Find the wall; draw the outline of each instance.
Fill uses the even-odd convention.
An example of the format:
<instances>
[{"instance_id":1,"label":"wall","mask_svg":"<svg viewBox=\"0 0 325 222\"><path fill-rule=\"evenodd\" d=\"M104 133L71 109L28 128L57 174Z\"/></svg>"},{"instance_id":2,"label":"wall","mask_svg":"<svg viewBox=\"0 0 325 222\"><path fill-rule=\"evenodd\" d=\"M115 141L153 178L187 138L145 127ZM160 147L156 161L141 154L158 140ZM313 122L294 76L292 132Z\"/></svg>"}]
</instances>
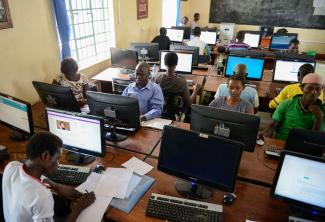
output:
<instances>
[{"instance_id":1,"label":"wall","mask_svg":"<svg viewBox=\"0 0 325 222\"><path fill-rule=\"evenodd\" d=\"M301 43L300 46L301 51L315 50L319 53L325 54L325 30L309 29L291 28L287 28L289 32L298 33L298 37ZM199 22L200 26L205 26L214 27L219 25L214 23L209 23L209 16L210 4L211 0L189 0L186 2L187 6L184 10L188 10L184 13L180 13L183 15L187 15L190 19L190 23L192 23L193 16L195 12L200 12L200 20ZM258 26L246 25L236 25L236 31L241 30L258 30ZM183 10L183 6L181 9Z\"/></svg>"},{"instance_id":2,"label":"wall","mask_svg":"<svg viewBox=\"0 0 325 222\"><path fill-rule=\"evenodd\" d=\"M48 82L52 80L54 75L59 72L59 53L56 34L49 1L39 0L28 1L14 0L9 0L9 6L13 24L13 28L0 30L0 82L0 91L5 93L33 103L37 101L38 97L32 85L32 80L44 81Z\"/></svg>"},{"instance_id":3,"label":"wall","mask_svg":"<svg viewBox=\"0 0 325 222\"><path fill-rule=\"evenodd\" d=\"M132 42L150 42L153 38L155 36L159 34L159 29L162 23L162 0L148 0L148 18L137 20L136 5L136 0L114 0L115 29L116 37L116 46L120 48L128 48L131 41ZM118 2L119 4L120 7L118 7Z\"/></svg>"}]
</instances>

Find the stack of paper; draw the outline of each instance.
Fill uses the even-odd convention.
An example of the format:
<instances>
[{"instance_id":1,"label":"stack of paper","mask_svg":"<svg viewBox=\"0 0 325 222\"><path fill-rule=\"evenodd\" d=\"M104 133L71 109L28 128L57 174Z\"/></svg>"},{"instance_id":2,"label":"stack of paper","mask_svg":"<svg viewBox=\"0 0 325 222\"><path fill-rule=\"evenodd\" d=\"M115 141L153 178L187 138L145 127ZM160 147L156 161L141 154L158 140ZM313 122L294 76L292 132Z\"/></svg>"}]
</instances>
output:
<instances>
[{"instance_id":1,"label":"stack of paper","mask_svg":"<svg viewBox=\"0 0 325 222\"><path fill-rule=\"evenodd\" d=\"M142 127L146 127L153 128L157 129L162 130L165 125L170 125L172 122L172 120L168 120L159 118L154 118L156 119L148 120L149 121L144 121L141 123Z\"/></svg>"}]
</instances>

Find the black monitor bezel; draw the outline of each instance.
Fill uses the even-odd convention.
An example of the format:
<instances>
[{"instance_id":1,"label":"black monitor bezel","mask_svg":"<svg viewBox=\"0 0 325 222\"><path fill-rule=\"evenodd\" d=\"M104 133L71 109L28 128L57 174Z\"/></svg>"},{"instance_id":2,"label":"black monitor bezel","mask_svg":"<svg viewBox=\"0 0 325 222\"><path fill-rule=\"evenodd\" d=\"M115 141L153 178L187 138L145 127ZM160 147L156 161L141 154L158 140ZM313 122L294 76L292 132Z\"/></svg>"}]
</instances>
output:
<instances>
[{"instance_id":1,"label":"black monitor bezel","mask_svg":"<svg viewBox=\"0 0 325 222\"><path fill-rule=\"evenodd\" d=\"M139 62L139 60L138 56L139 56L137 51L128 49L123 49L114 47L110 47L111 63L111 65L112 67L123 68L132 70L135 70L135 66L134 69L133 68L125 67L127 68L118 66L118 64L113 64L112 53L112 49L114 50L116 49L124 52L131 51L129 52L134 52L136 55L136 64L140 63Z\"/></svg>"},{"instance_id":2,"label":"black monitor bezel","mask_svg":"<svg viewBox=\"0 0 325 222\"><path fill-rule=\"evenodd\" d=\"M299 59L280 58L276 58L278 59L275 59L272 72L272 82L283 83L289 84L293 83L297 83L300 81L292 81L276 80L275 77L275 73L277 61L281 61L294 62L299 62L314 63L314 68L316 68L316 61L311 61Z\"/></svg>"},{"instance_id":3,"label":"black monitor bezel","mask_svg":"<svg viewBox=\"0 0 325 222\"><path fill-rule=\"evenodd\" d=\"M179 44L175 44L170 46L170 50L168 51L173 51L177 53L178 52L188 52L192 53L193 51L192 67L193 66L198 66L199 62L199 49L201 48L194 46L190 46ZM195 61L194 58L195 53L194 52L196 50L198 51L197 56L197 60L196 58L197 62L196 60L197 63L193 62ZM188 49L184 48L185 49L177 49L178 46L190 47ZM190 48L195 48L195 50L191 50ZM176 48L176 49L174 48L175 46Z\"/></svg>"},{"instance_id":4,"label":"black monitor bezel","mask_svg":"<svg viewBox=\"0 0 325 222\"><path fill-rule=\"evenodd\" d=\"M175 72L181 74L192 74L193 70L193 61L194 53L187 51L188 52L184 51L182 52L176 52L176 54L179 53L186 54L190 54L192 55L191 70L190 72L182 71L177 71L175 68ZM161 66L162 63L161 58L162 60L161 55L163 52L169 53L167 52L172 52L174 51L166 50L161 50L159 56L159 70L165 72L166 70L167 69L162 69Z\"/></svg>"},{"instance_id":5,"label":"black monitor bezel","mask_svg":"<svg viewBox=\"0 0 325 222\"><path fill-rule=\"evenodd\" d=\"M167 34L169 29L170 30L178 30L182 31L182 40L180 41L175 41L171 39L169 40L172 42L182 43L184 39L184 29L169 28L167 28L167 30L166 37L167 35L169 39L169 36Z\"/></svg>"},{"instance_id":6,"label":"black monitor bezel","mask_svg":"<svg viewBox=\"0 0 325 222\"><path fill-rule=\"evenodd\" d=\"M258 49L260 46L261 41L262 37L261 39L261 33L258 31L245 31L247 30L243 31L245 36L246 33L253 34L258 34L259 35L258 46L257 47L253 47L251 46L252 49Z\"/></svg>"},{"instance_id":7,"label":"black monitor bezel","mask_svg":"<svg viewBox=\"0 0 325 222\"><path fill-rule=\"evenodd\" d=\"M24 130L5 122L0 120L0 124L1 123L11 129L16 131L20 132L29 136L32 136L34 133L34 127L32 113L31 104L27 102L9 95L0 92L0 96L4 97L8 99L10 99L17 102L22 103L27 106L27 113L29 125L29 128L30 132L24 131Z\"/></svg>"},{"instance_id":8,"label":"black monitor bezel","mask_svg":"<svg viewBox=\"0 0 325 222\"><path fill-rule=\"evenodd\" d=\"M216 138L231 143L236 144L241 146L240 150L241 149L239 157L237 162L237 166L235 168L235 172L233 172L232 185L231 187L227 187L217 184L206 181L204 179L200 178L194 178L193 176L184 174L185 173L177 172L169 169L163 168L161 165L160 158L161 148L159 152L159 153L157 169L165 173L193 182L210 187L228 192L233 192L235 187L236 182L240 165L241 158L243 150L243 144L239 142L220 137L219 137L212 135L203 134L189 130L184 129L167 125L165 125L162 133L161 146L162 147L164 142L163 137L164 139L164 132L166 128L172 128L175 130L181 131L190 134L198 136L196 137L211 138Z\"/></svg>"},{"instance_id":9,"label":"black monitor bezel","mask_svg":"<svg viewBox=\"0 0 325 222\"><path fill-rule=\"evenodd\" d=\"M306 159L316 161L321 162L325 164L325 159L319 158L317 157L304 154L290 151L285 150L281 152L280 159L278 165L273 181L272 187L270 192L272 197L275 198L288 202L292 204L296 205L312 210L316 210L320 212L325 212L325 208L323 208L309 204L299 201L286 197L275 194L276 187L279 177L282 167L284 159L286 155L289 155Z\"/></svg>"},{"instance_id":10,"label":"black monitor bezel","mask_svg":"<svg viewBox=\"0 0 325 222\"><path fill-rule=\"evenodd\" d=\"M92 151L88 151L84 149L79 148L64 144L64 146L63 148L69 151L74 152L80 154L93 156L98 157L104 157L105 155L106 147L104 135L104 119L100 117L81 113L72 112L61 110L50 108L46 108L45 110L46 114L47 124L48 129L50 130L49 128L48 111L53 112L59 113L61 114L74 116L83 118L87 118L95 120L98 120L100 123L100 131L101 137L100 135L101 141L101 153L94 152Z\"/></svg>"},{"instance_id":11,"label":"black monitor bezel","mask_svg":"<svg viewBox=\"0 0 325 222\"><path fill-rule=\"evenodd\" d=\"M265 63L265 58L260 57L256 57L247 55L248 56L240 55L230 54L227 56L227 60L225 66L225 77L229 78L229 77L233 75L233 74L230 75L226 73L228 64L228 57L230 56L234 57L247 58L258 59L263 60L263 63L262 72L260 76L260 78L254 78L248 77L248 74L246 78L248 80L261 81L263 77L264 73L265 64L266 62Z\"/></svg>"},{"instance_id":12,"label":"black monitor bezel","mask_svg":"<svg viewBox=\"0 0 325 222\"><path fill-rule=\"evenodd\" d=\"M273 36L272 34L269 48L270 51L275 51L288 50L286 49L276 49L272 48L272 44L274 36L276 37L279 36L296 36L294 37L298 38L298 33L273 33Z\"/></svg>"}]
</instances>

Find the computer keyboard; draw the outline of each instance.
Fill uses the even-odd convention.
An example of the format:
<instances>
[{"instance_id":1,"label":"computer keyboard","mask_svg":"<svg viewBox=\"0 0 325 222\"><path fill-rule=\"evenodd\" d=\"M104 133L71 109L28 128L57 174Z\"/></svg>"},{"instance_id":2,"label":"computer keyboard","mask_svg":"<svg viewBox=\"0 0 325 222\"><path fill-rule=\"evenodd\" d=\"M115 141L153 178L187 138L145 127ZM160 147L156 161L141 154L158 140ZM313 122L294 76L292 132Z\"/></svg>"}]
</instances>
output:
<instances>
[{"instance_id":1,"label":"computer keyboard","mask_svg":"<svg viewBox=\"0 0 325 222\"><path fill-rule=\"evenodd\" d=\"M79 185L85 181L90 173L91 173L91 168L87 167L82 167L76 166L59 164L57 171L55 174L48 176L48 178L55 182L62 184L71 185Z\"/></svg>"},{"instance_id":2,"label":"computer keyboard","mask_svg":"<svg viewBox=\"0 0 325 222\"><path fill-rule=\"evenodd\" d=\"M282 150L275 147L268 146L270 147L266 147L264 151L265 151L265 155L274 157L278 157L276 158L280 157L281 153Z\"/></svg>"},{"instance_id":3,"label":"computer keyboard","mask_svg":"<svg viewBox=\"0 0 325 222\"><path fill-rule=\"evenodd\" d=\"M146 215L160 218L172 221L181 222L223 222L223 209L222 205L207 203L199 201L191 200L153 193L152 193L148 203L146 211Z\"/></svg>"}]
</instances>

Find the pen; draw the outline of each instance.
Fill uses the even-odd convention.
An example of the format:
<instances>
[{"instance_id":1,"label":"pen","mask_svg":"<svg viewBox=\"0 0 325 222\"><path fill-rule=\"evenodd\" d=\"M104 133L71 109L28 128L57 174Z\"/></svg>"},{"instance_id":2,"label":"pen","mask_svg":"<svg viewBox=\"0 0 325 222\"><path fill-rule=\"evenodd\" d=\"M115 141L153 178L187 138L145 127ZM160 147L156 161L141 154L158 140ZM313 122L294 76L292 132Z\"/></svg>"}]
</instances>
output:
<instances>
[{"instance_id":1,"label":"pen","mask_svg":"<svg viewBox=\"0 0 325 222\"><path fill-rule=\"evenodd\" d=\"M86 193L89 193L87 189L85 189Z\"/></svg>"}]
</instances>

